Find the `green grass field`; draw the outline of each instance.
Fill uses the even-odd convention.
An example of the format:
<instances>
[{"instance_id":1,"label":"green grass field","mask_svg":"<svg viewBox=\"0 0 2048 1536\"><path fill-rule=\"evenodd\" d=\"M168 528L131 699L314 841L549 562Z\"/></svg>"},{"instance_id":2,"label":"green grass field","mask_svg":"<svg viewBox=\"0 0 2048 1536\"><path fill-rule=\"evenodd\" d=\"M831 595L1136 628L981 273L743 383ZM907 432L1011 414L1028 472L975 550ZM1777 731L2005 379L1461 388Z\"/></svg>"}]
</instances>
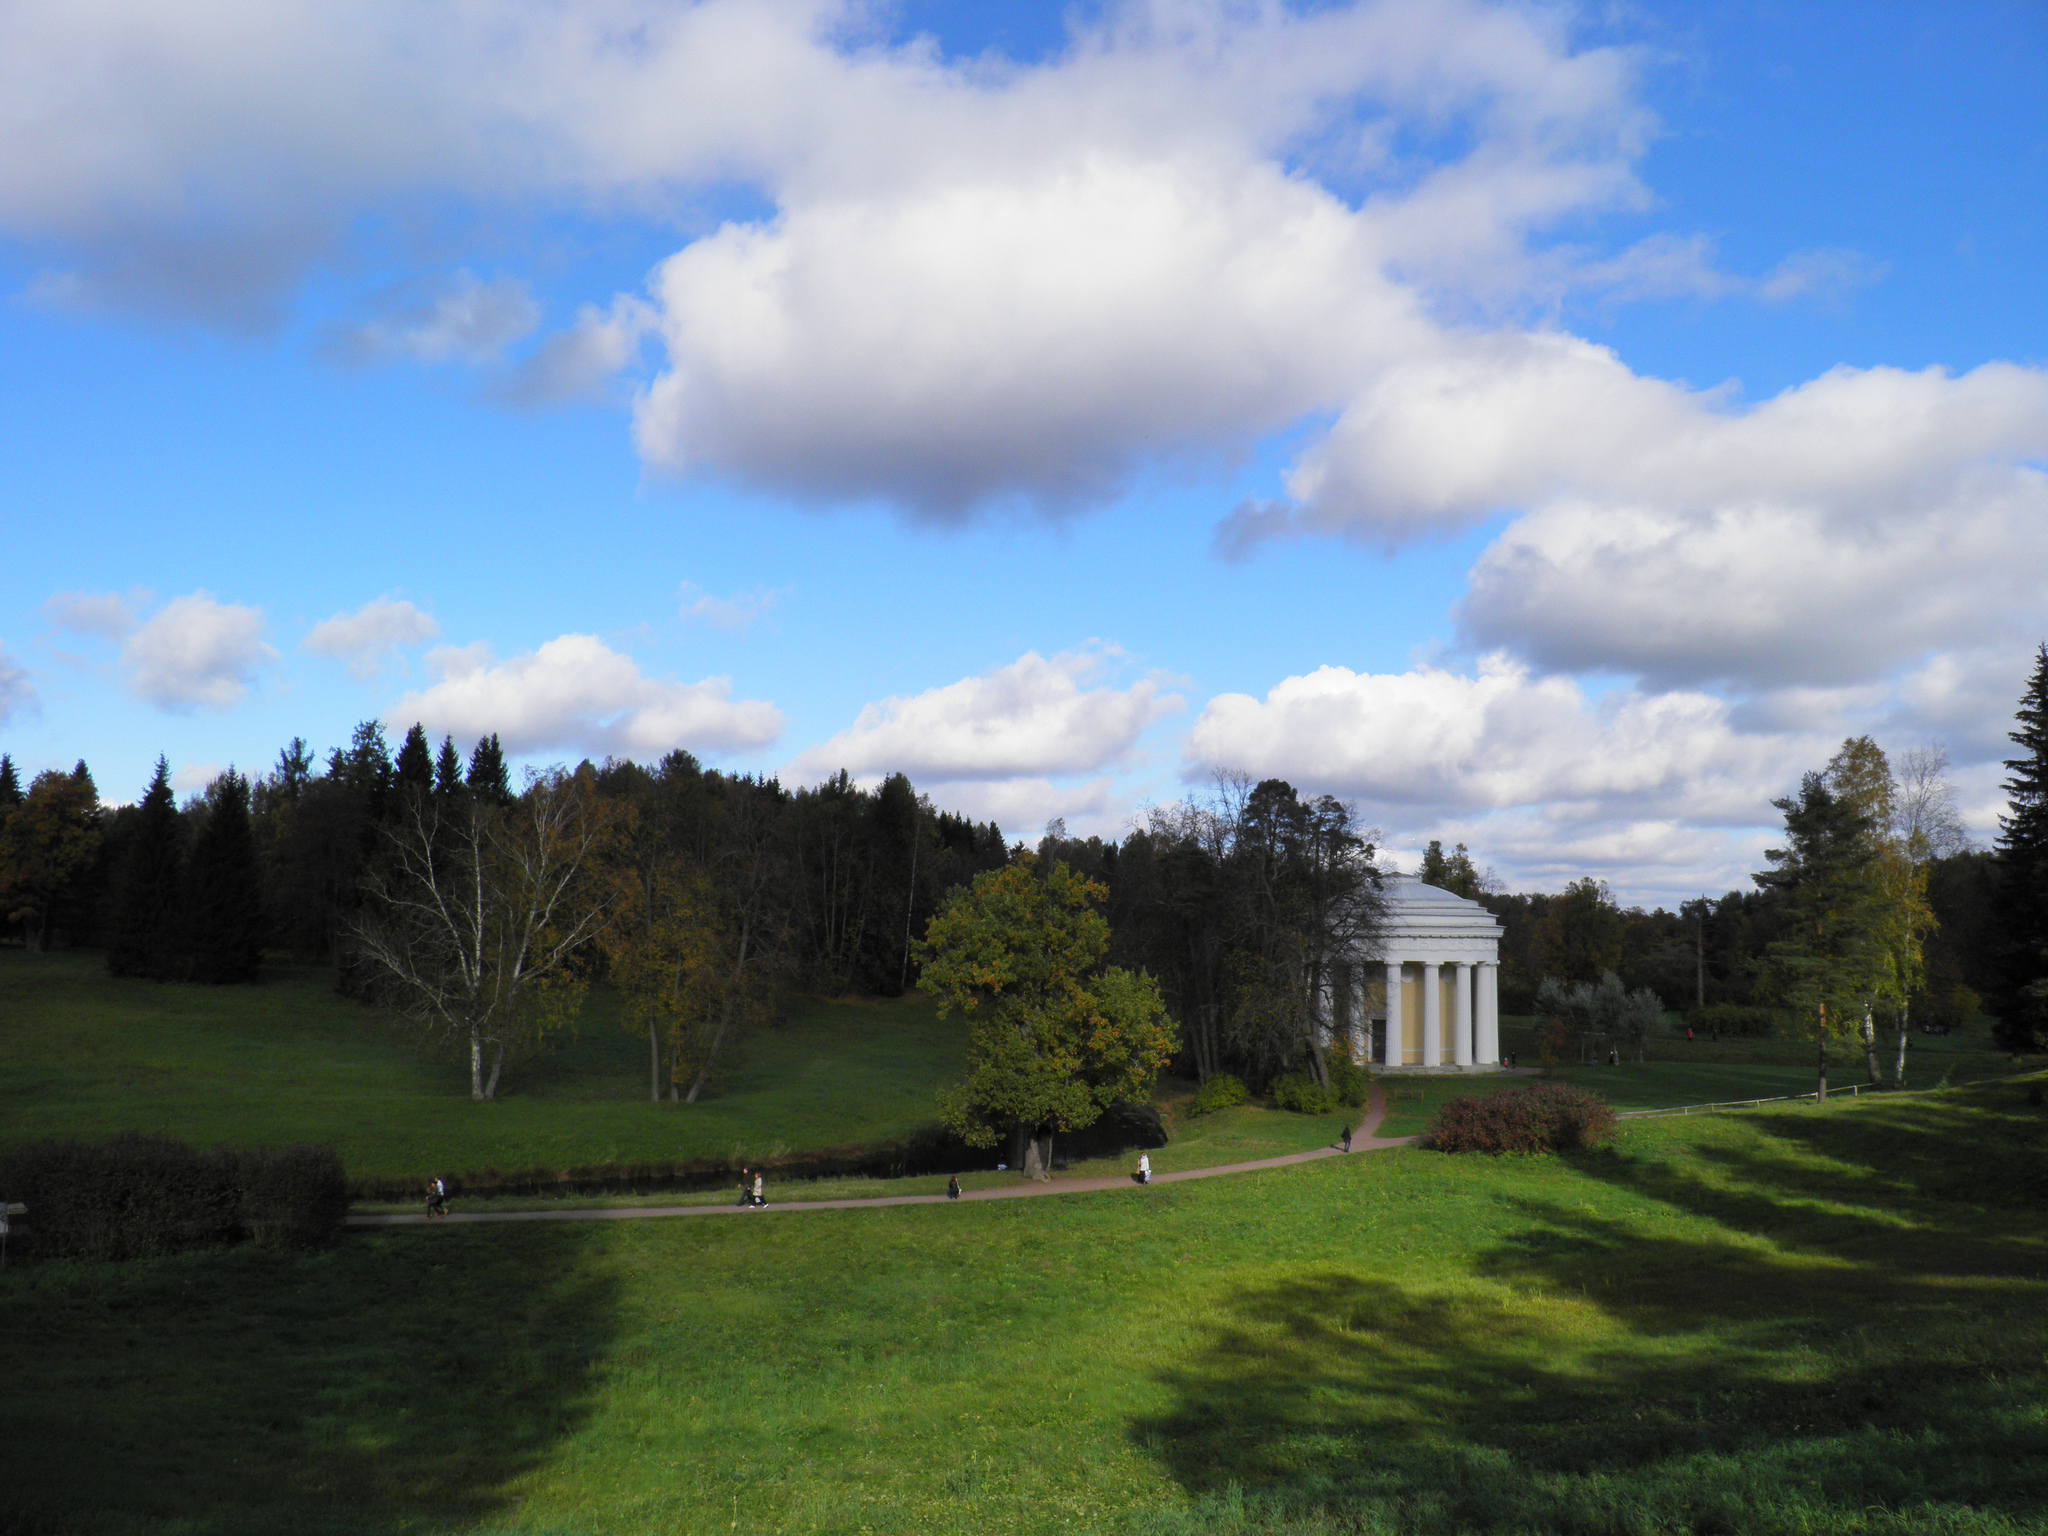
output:
<instances>
[{"instance_id":1,"label":"green grass field","mask_svg":"<svg viewBox=\"0 0 2048 1536\"><path fill-rule=\"evenodd\" d=\"M202 1536L247 1532L1035 1532L2021 1533L2048 1521L2048 1173L2041 1110L2009 1082L1935 1095L1626 1125L1615 1149L1579 1157L1498 1160L1403 1150L1147 1190L986 1204L516 1228L419 1228L356 1234L312 1257L234 1251L119 1266L37 1266L0 1277L10 1345L0 1384L0 1530Z\"/></svg>"},{"instance_id":2,"label":"green grass field","mask_svg":"<svg viewBox=\"0 0 2048 1536\"><path fill-rule=\"evenodd\" d=\"M709 1098L696 1106L649 1104L647 1043L618 1027L613 997L595 993L572 1043L508 1069L498 1103L471 1103L463 1063L410 1045L385 1016L335 995L327 969L273 968L253 987L208 988L110 978L96 953L29 954L0 948L0 1145L48 1136L95 1137L130 1128L168 1134L200 1145L317 1142L335 1145L353 1175L403 1177L491 1168L509 1170L773 1153L874 1143L902 1136L931 1120L934 1089L959 1075L964 1035L918 999L886 1003L797 1000L788 1025L753 1035Z\"/></svg>"}]
</instances>

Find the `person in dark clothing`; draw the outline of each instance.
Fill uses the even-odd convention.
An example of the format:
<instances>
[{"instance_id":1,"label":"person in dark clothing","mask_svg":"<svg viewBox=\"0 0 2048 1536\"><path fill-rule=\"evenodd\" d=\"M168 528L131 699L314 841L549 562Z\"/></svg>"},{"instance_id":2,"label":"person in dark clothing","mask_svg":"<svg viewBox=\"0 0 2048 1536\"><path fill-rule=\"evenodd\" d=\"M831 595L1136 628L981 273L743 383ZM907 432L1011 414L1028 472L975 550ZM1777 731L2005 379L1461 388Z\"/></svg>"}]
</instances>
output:
<instances>
[{"instance_id":1,"label":"person in dark clothing","mask_svg":"<svg viewBox=\"0 0 2048 1536\"><path fill-rule=\"evenodd\" d=\"M743 1166L739 1183L739 1197L738 1204L744 1208L752 1204L750 1171Z\"/></svg>"},{"instance_id":2,"label":"person in dark clothing","mask_svg":"<svg viewBox=\"0 0 2048 1536\"><path fill-rule=\"evenodd\" d=\"M427 1198L427 1213L429 1218L447 1216L445 1182L438 1175L429 1182Z\"/></svg>"},{"instance_id":3,"label":"person in dark clothing","mask_svg":"<svg viewBox=\"0 0 2048 1536\"><path fill-rule=\"evenodd\" d=\"M1347 1124L1343 1129L1341 1139L1342 1150L1347 1154L1351 1151L1352 1141L1352 1128Z\"/></svg>"},{"instance_id":4,"label":"person in dark clothing","mask_svg":"<svg viewBox=\"0 0 2048 1536\"><path fill-rule=\"evenodd\" d=\"M955 1200L959 1199L961 1194L961 1187L957 1175L950 1176L946 1190L947 1198Z\"/></svg>"}]
</instances>

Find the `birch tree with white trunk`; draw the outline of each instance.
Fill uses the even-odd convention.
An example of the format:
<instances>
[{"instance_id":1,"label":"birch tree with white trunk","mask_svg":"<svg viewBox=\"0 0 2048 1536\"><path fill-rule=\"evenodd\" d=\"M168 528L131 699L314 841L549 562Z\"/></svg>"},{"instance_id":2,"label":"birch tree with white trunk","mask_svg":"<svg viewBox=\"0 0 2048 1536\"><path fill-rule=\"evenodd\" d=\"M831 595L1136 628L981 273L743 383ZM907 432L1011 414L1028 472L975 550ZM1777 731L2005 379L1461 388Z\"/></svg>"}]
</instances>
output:
<instances>
[{"instance_id":1,"label":"birch tree with white trunk","mask_svg":"<svg viewBox=\"0 0 2048 1536\"><path fill-rule=\"evenodd\" d=\"M385 848L365 880L363 914L351 930L358 955L390 1002L429 1034L467 1046L472 1099L493 1100L508 1052L543 1036L581 991L571 959L603 924L608 888L596 868L608 817L593 787L558 769L530 776L524 794L503 808L469 792L404 794L384 832Z\"/></svg>"}]
</instances>

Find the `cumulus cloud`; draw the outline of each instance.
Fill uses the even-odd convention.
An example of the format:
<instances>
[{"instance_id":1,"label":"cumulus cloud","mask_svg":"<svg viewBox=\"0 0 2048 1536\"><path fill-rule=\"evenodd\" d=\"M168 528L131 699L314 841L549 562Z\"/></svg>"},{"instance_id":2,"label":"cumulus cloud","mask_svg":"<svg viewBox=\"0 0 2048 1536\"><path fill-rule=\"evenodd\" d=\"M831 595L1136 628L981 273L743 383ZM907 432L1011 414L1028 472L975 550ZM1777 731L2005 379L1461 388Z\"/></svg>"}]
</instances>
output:
<instances>
[{"instance_id":1,"label":"cumulus cloud","mask_svg":"<svg viewBox=\"0 0 2048 1536\"><path fill-rule=\"evenodd\" d=\"M1365 674L1330 666L1283 680L1261 699L1235 693L1212 698L1190 733L1185 750L1191 777L1222 768L1287 779L1302 788L1352 798L1402 846L1464 841L1520 888L1549 888L1594 871L1634 900L1667 900L1698 893L1701 879L1718 889L1745 888L1779 817L1769 802L1795 788L1802 773L1823 764L1841 740L1828 726L1746 731L1730 701L1699 692L1620 689L1595 697L1570 678L1537 676L1522 662L1494 654L1469 675L1425 666L1401 674Z\"/></svg>"},{"instance_id":2,"label":"cumulus cloud","mask_svg":"<svg viewBox=\"0 0 2048 1536\"><path fill-rule=\"evenodd\" d=\"M138 697L169 711L182 712L195 708L224 709L239 703L253 682L256 671L278 655L262 638L265 622L261 609L219 602L212 594L201 591L171 600L131 632L122 644L120 658L127 688Z\"/></svg>"},{"instance_id":3,"label":"cumulus cloud","mask_svg":"<svg viewBox=\"0 0 2048 1536\"><path fill-rule=\"evenodd\" d=\"M339 613L315 625L302 641L302 650L347 662L352 675L365 680L375 677L399 648L433 639L440 633L435 619L409 601L380 596L352 613Z\"/></svg>"},{"instance_id":4,"label":"cumulus cloud","mask_svg":"<svg viewBox=\"0 0 2048 1536\"><path fill-rule=\"evenodd\" d=\"M135 627L137 603L132 599L113 594L74 592L54 594L45 604L45 611L53 623L66 630L118 642Z\"/></svg>"},{"instance_id":5,"label":"cumulus cloud","mask_svg":"<svg viewBox=\"0 0 2048 1536\"><path fill-rule=\"evenodd\" d=\"M1119 798L1112 779L1100 776L1076 785L1061 786L1042 776L998 780L921 783L917 786L937 808L981 822L994 821L1010 843L1035 844L1047 823L1057 818L1066 822L1070 835L1114 837L1122 833L1130 822L1130 808Z\"/></svg>"},{"instance_id":6,"label":"cumulus cloud","mask_svg":"<svg viewBox=\"0 0 2048 1536\"><path fill-rule=\"evenodd\" d=\"M170 775L170 787L179 794L196 795L203 791L226 771L226 766L218 763L187 763Z\"/></svg>"},{"instance_id":7,"label":"cumulus cloud","mask_svg":"<svg viewBox=\"0 0 2048 1536\"><path fill-rule=\"evenodd\" d=\"M0 724L8 723L18 714L26 714L36 705L37 695L29 672L12 658L4 645L0 643Z\"/></svg>"},{"instance_id":8,"label":"cumulus cloud","mask_svg":"<svg viewBox=\"0 0 2048 1536\"><path fill-rule=\"evenodd\" d=\"M905 772L918 781L993 780L1093 772L1126 758L1147 726L1183 704L1148 678L1123 689L1084 686L1112 653L1090 647L1045 658L1034 651L1003 667L907 698L892 697L865 707L851 727L799 756L786 772L799 780L818 780L842 768L858 774Z\"/></svg>"},{"instance_id":9,"label":"cumulus cloud","mask_svg":"<svg viewBox=\"0 0 2048 1536\"><path fill-rule=\"evenodd\" d=\"M498 733L509 751L528 754L563 750L645 756L675 749L722 752L770 746L782 733L783 715L769 702L733 699L730 679L720 676L686 684L645 677L634 662L592 635L568 634L549 641L530 653L495 662L483 647L443 648L428 654L438 680L424 690L406 692L385 714L394 729L419 721L432 733L468 738Z\"/></svg>"},{"instance_id":10,"label":"cumulus cloud","mask_svg":"<svg viewBox=\"0 0 2048 1536\"><path fill-rule=\"evenodd\" d=\"M679 613L684 619L718 630L743 632L765 617L787 593L764 588L726 598L720 598L703 591L693 583L684 582L681 589L682 605Z\"/></svg>"},{"instance_id":11,"label":"cumulus cloud","mask_svg":"<svg viewBox=\"0 0 2048 1536\"><path fill-rule=\"evenodd\" d=\"M652 310L635 296L620 295L604 310L589 304L581 306L574 326L548 337L514 368L512 376L497 393L507 404L531 408L602 397L610 380L638 360L644 339L653 329Z\"/></svg>"},{"instance_id":12,"label":"cumulus cloud","mask_svg":"<svg viewBox=\"0 0 2048 1536\"><path fill-rule=\"evenodd\" d=\"M387 315L340 328L335 344L344 356L360 361L406 359L429 364L456 362L479 366L500 361L507 350L540 327L541 308L522 280L503 276L485 281L464 270L427 303L402 307Z\"/></svg>"},{"instance_id":13,"label":"cumulus cloud","mask_svg":"<svg viewBox=\"0 0 2048 1536\"><path fill-rule=\"evenodd\" d=\"M1261 699L1230 693L1211 699L1189 734L1186 751L1192 767L1235 769L1382 804L1495 809L1542 804L1627 805L1639 816L1682 816L1694 822L1754 822L1761 806L1830 750L1827 737L1746 734L1734 727L1728 702L1703 693L1618 691L1594 700L1572 678L1535 676L1522 662L1494 654L1469 676L1427 667L1400 674L1360 674L1335 665L1283 680Z\"/></svg>"}]
</instances>

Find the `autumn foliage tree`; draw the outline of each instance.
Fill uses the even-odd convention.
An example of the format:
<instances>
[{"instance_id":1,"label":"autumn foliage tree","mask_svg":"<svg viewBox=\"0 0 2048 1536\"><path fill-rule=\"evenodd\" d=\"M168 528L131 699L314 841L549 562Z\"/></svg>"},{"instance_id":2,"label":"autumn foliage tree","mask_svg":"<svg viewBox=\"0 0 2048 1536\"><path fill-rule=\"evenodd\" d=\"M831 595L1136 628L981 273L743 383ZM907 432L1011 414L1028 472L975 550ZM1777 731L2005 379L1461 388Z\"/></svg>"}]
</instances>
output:
<instances>
[{"instance_id":1,"label":"autumn foliage tree","mask_svg":"<svg viewBox=\"0 0 2048 1536\"><path fill-rule=\"evenodd\" d=\"M1110 945L1110 927L1098 910L1108 891L1057 862L1042 876L1029 856L951 893L926 929L919 987L937 1000L942 1018L957 1009L970 1023L967 1077L940 1097L941 1119L970 1145L986 1147L1009 1135L1013 1162L1040 1179L1049 1172L1053 1135L1090 1126L1109 1105L1142 1096L1175 1049L1176 1036L1153 978L1103 964Z\"/></svg>"}]
</instances>

